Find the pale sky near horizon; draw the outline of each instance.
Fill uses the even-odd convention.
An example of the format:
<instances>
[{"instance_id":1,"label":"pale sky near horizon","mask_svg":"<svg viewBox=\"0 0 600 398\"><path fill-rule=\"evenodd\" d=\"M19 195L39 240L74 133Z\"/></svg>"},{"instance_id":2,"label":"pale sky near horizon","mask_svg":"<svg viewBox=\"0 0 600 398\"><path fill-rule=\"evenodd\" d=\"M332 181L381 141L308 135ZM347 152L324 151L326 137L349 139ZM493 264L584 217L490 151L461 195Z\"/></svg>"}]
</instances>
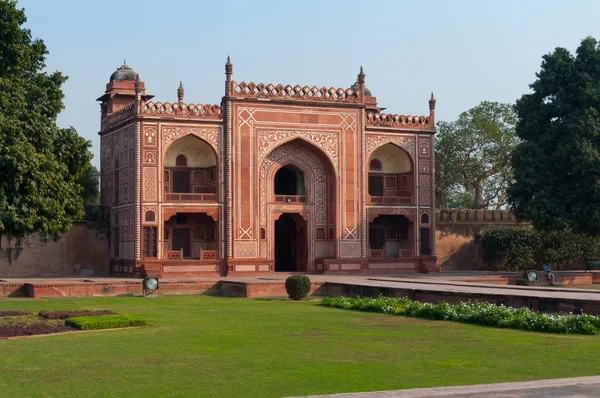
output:
<instances>
[{"instance_id":1,"label":"pale sky near horizon","mask_svg":"<svg viewBox=\"0 0 600 398\"><path fill-rule=\"evenodd\" d=\"M234 80L246 82L335 87L348 87L355 82L360 65L364 66L367 86L387 113L427 115L430 92L437 97L436 119L451 121L464 111L485 100L511 103L528 90L540 67L542 55L562 46L574 53L583 37L592 36L600 40L600 1L520 1L516 0L498 1L391 1L363 2L347 0L261 1L231 1L87 0L20 0L18 6L25 9L32 35L44 40L49 51L46 69L61 71L70 77L64 86L66 108L59 117L59 126L74 126L80 135L93 141L94 165L99 166L99 104L94 100L103 94L110 75L125 59L146 84L147 92L160 101L176 102L176 90L181 79L185 89L185 102L219 104L224 90L224 65L227 55L231 56Z\"/></svg>"}]
</instances>

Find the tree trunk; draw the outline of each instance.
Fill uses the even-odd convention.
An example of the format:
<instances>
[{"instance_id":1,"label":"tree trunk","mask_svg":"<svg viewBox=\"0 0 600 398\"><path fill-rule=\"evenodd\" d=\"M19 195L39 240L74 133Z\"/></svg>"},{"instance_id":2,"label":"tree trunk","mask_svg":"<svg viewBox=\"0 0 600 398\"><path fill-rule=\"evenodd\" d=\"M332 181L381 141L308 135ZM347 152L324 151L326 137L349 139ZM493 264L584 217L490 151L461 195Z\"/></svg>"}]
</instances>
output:
<instances>
[{"instance_id":1,"label":"tree trunk","mask_svg":"<svg viewBox=\"0 0 600 398\"><path fill-rule=\"evenodd\" d=\"M445 195L443 191L438 189L436 189L435 194L436 204L437 208L442 209L446 209L447 207L447 205Z\"/></svg>"},{"instance_id":2,"label":"tree trunk","mask_svg":"<svg viewBox=\"0 0 600 398\"><path fill-rule=\"evenodd\" d=\"M479 181L475 183L475 189L474 200L473 204L475 209L483 209L485 206L483 199L483 181Z\"/></svg>"}]
</instances>

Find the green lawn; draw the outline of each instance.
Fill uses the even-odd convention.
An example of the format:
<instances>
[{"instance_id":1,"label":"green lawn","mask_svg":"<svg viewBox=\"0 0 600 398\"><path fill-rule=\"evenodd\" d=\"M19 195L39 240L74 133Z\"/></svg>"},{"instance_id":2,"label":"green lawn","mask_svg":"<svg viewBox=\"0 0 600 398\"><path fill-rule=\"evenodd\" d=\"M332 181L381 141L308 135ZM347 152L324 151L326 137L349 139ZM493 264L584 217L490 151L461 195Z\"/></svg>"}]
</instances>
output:
<instances>
[{"instance_id":1,"label":"green lawn","mask_svg":"<svg viewBox=\"0 0 600 398\"><path fill-rule=\"evenodd\" d=\"M133 396L270 397L501 382L600 374L600 336L551 335L333 309L320 307L313 303L303 303L196 296L172 296L157 298L126 297L35 300L25 299L1 299L0 309L55 310L80 309L107 309L146 317L151 326L138 329L95 332L14 340L0 340L0 390L3 396L79 396Z\"/></svg>"}]
</instances>

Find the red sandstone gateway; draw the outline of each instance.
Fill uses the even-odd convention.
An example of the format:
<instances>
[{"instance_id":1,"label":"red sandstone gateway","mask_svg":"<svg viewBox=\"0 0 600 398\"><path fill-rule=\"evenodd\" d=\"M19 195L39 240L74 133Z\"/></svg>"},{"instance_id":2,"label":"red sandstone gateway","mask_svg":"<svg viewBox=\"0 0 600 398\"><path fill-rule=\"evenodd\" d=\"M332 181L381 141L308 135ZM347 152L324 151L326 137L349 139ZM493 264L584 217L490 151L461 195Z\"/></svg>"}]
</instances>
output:
<instances>
[{"instance_id":1,"label":"red sandstone gateway","mask_svg":"<svg viewBox=\"0 0 600 398\"><path fill-rule=\"evenodd\" d=\"M429 100L429 116L407 116L381 113L376 100L365 86L365 75L361 69L356 83L349 89L323 88L237 82L232 80L232 65L228 59L225 69L225 93L220 105L185 104L182 84L177 91L177 102L152 102L137 74L126 63L114 72L103 96L98 99L101 103L101 204L111 208L111 272L138 276L199 275L258 275L276 271L321 273L350 272L436 271L433 209L434 173L433 145L435 98Z\"/></svg>"}]
</instances>

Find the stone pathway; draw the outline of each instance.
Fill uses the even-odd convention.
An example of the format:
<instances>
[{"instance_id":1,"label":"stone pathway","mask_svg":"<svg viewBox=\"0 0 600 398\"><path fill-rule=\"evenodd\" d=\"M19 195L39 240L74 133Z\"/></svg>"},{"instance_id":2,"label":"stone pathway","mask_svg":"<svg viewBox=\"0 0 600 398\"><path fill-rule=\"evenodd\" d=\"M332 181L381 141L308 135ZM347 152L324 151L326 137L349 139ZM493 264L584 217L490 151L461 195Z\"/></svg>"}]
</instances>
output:
<instances>
[{"instance_id":1,"label":"stone pathway","mask_svg":"<svg viewBox=\"0 0 600 398\"><path fill-rule=\"evenodd\" d=\"M600 398L600 376L592 376L584 377L544 380L528 382L508 383L462 386L414 389L390 391L355 393L347 393L305 397L295 397L302 398L328 397L335 398L430 398L441 397L450 398L473 398L477 397L496 398L541 398L545 397L578 398Z\"/></svg>"}]
</instances>

